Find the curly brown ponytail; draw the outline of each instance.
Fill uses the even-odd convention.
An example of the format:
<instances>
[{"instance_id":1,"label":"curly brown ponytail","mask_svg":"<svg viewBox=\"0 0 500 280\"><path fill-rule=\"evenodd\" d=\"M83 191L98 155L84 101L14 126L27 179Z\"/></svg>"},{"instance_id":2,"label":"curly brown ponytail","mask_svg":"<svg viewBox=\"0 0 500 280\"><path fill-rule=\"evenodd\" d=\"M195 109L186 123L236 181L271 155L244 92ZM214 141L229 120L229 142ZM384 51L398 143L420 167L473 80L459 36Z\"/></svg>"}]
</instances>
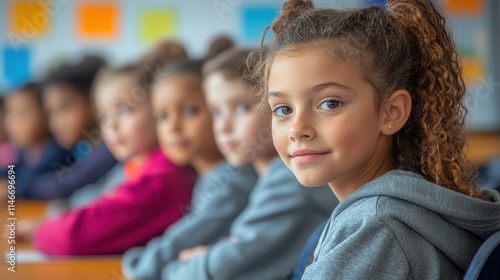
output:
<instances>
[{"instance_id":1,"label":"curly brown ponytail","mask_svg":"<svg viewBox=\"0 0 500 280\"><path fill-rule=\"evenodd\" d=\"M255 92L263 102L267 101L267 83L269 69L275 56L279 53L311 47L323 47L333 55L358 67L376 88L378 105L393 92L399 89L407 89L412 99L412 110L409 120L402 129L393 136L391 158L393 168L408 170L420 174L430 181L447 188L477 198L479 193L476 187L476 171L467 160L464 150L465 144L465 122L466 110L463 103L465 89L459 57L444 18L438 13L428 0L388 0L387 11L377 7L372 7L350 10L315 9L311 1L291 0L284 4L282 13L271 26L275 34L273 42L250 56L248 62L253 70L252 78L260 83Z\"/></svg>"},{"instance_id":2,"label":"curly brown ponytail","mask_svg":"<svg viewBox=\"0 0 500 280\"><path fill-rule=\"evenodd\" d=\"M413 92L417 101L414 110L420 112L412 115L414 126L422 131L419 153L420 155L421 170L424 176L435 183L471 196L477 196L477 190L473 187L475 178L473 168L469 163L464 152L465 142L465 135L464 131L466 111L463 102L466 91L459 57L444 18L437 12L430 2L391 0L387 6L399 28L399 32L405 34L410 44L417 46L415 51L418 58L415 65L417 73L416 86ZM414 147L406 146L394 150L400 155L409 154ZM397 161L403 161L400 157Z\"/></svg>"}]
</instances>

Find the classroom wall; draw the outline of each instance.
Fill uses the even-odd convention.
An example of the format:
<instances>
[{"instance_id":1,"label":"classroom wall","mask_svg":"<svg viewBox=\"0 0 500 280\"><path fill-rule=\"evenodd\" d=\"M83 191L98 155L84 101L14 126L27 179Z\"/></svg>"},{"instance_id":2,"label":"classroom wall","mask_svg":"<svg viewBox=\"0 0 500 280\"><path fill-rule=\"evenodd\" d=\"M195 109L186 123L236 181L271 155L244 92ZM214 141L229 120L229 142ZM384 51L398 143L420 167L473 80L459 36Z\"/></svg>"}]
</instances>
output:
<instances>
[{"instance_id":1,"label":"classroom wall","mask_svg":"<svg viewBox=\"0 0 500 280\"><path fill-rule=\"evenodd\" d=\"M161 37L175 38L185 44L190 54L194 56L202 56L210 40L216 35L225 34L232 36L239 44L252 47L260 45L262 31L278 13L282 0L102 0L0 0L0 92L7 92L18 86L30 78L42 78L48 69L66 60L75 60L86 54L91 53L103 55L113 65L123 64L135 60L155 42ZM444 10L449 20L461 53L467 57L465 71L468 76L469 94L467 102L470 109L469 122L471 129L481 131L500 131L500 75L495 61L499 63L497 30L500 26L499 20L495 15L500 14L499 6L496 0L459 1L455 0L435 0L434 2ZM321 7L356 7L371 4L381 5L382 0L343 0L339 1L317 0L315 4ZM97 5L107 6L102 15L96 17L95 13L85 14Z\"/></svg>"}]
</instances>

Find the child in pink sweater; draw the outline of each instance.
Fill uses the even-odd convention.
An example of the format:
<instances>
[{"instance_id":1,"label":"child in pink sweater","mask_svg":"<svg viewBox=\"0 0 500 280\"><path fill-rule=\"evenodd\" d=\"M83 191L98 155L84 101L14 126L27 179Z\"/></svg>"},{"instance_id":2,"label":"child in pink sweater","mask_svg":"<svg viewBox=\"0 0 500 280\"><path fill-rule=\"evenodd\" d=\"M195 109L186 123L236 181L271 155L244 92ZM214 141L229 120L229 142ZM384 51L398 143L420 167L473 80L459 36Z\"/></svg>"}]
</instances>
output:
<instances>
[{"instance_id":1,"label":"child in pink sweater","mask_svg":"<svg viewBox=\"0 0 500 280\"><path fill-rule=\"evenodd\" d=\"M115 70L104 70L99 76L95 86L95 101L104 141L117 160L135 163L136 176L95 201L82 207L64 213L43 223L36 232L34 239L36 247L43 252L54 255L112 254L121 253L134 246L145 245L148 240L161 234L170 225L179 219L183 213L179 206L189 204L196 176L191 167L178 167L164 156L158 146L155 130L155 124L148 99L143 87L138 87L144 78L142 74L144 66L134 65Z\"/></svg>"}]
</instances>

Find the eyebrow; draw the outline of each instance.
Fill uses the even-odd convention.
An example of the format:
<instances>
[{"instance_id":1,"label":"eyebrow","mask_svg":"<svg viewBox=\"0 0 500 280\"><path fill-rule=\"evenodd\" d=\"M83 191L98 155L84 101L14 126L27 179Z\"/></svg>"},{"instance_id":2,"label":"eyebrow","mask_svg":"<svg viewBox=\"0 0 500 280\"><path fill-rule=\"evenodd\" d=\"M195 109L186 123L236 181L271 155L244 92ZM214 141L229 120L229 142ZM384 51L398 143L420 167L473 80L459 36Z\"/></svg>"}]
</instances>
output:
<instances>
[{"instance_id":1,"label":"eyebrow","mask_svg":"<svg viewBox=\"0 0 500 280\"><path fill-rule=\"evenodd\" d=\"M323 91L323 90L331 87L333 88L337 88L348 93L353 93L352 89L343 85L333 82L326 82L328 83L324 83L313 86L310 91L311 93L315 93ZM271 91L269 94L268 98L277 98L284 97L285 93L278 91Z\"/></svg>"},{"instance_id":2,"label":"eyebrow","mask_svg":"<svg viewBox=\"0 0 500 280\"><path fill-rule=\"evenodd\" d=\"M314 92L319 92L327 88L329 88L331 87L340 89L344 91L352 92L352 89L343 85L333 82L326 82L328 83L319 84L313 87L311 91Z\"/></svg>"}]
</instances>

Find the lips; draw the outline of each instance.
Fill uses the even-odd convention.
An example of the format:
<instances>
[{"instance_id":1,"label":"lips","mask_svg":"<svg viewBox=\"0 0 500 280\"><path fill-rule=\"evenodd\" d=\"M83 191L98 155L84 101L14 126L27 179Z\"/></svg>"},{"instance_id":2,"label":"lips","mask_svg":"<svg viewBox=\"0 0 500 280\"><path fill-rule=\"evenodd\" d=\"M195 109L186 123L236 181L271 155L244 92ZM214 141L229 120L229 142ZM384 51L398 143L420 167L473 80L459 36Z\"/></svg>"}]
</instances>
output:
<instances>
[{"instance_id":1,"label":"lips","mask_svg":"<svg viewBox=\"0 0 500 280\"><path fill-rule=\"evenodd\" d=\"M311 163L318 160L322 158L330 152L326 151L319 151L315 150L303 149L304 150L299 150L295 151L292 153L290 155L293 161L297 163Z\"/></svg>"},{"instance_id":2,"label":"lips","mask_svg":"<svg viewBox=\"0 0 500 280\"><path fill-rule=\"evenodd\" d=\"M188 141L181 139L177 140L175 140L171 142L170 143L170 147L176 149L180 149L184 148L188 146Z\"/></svg>"},{"instance_id":3,"label":"lips","mask_svg":"<svg viewBox=\"0 0 500 280\"><path fill-rule=\"evenodd\" d=\"M221 145L222 150L226 151L231 152L235 151L238 147L238 146L237 142L232 141L228 141L226 142L222 142Z\"/></svg>"}]
</instances>

